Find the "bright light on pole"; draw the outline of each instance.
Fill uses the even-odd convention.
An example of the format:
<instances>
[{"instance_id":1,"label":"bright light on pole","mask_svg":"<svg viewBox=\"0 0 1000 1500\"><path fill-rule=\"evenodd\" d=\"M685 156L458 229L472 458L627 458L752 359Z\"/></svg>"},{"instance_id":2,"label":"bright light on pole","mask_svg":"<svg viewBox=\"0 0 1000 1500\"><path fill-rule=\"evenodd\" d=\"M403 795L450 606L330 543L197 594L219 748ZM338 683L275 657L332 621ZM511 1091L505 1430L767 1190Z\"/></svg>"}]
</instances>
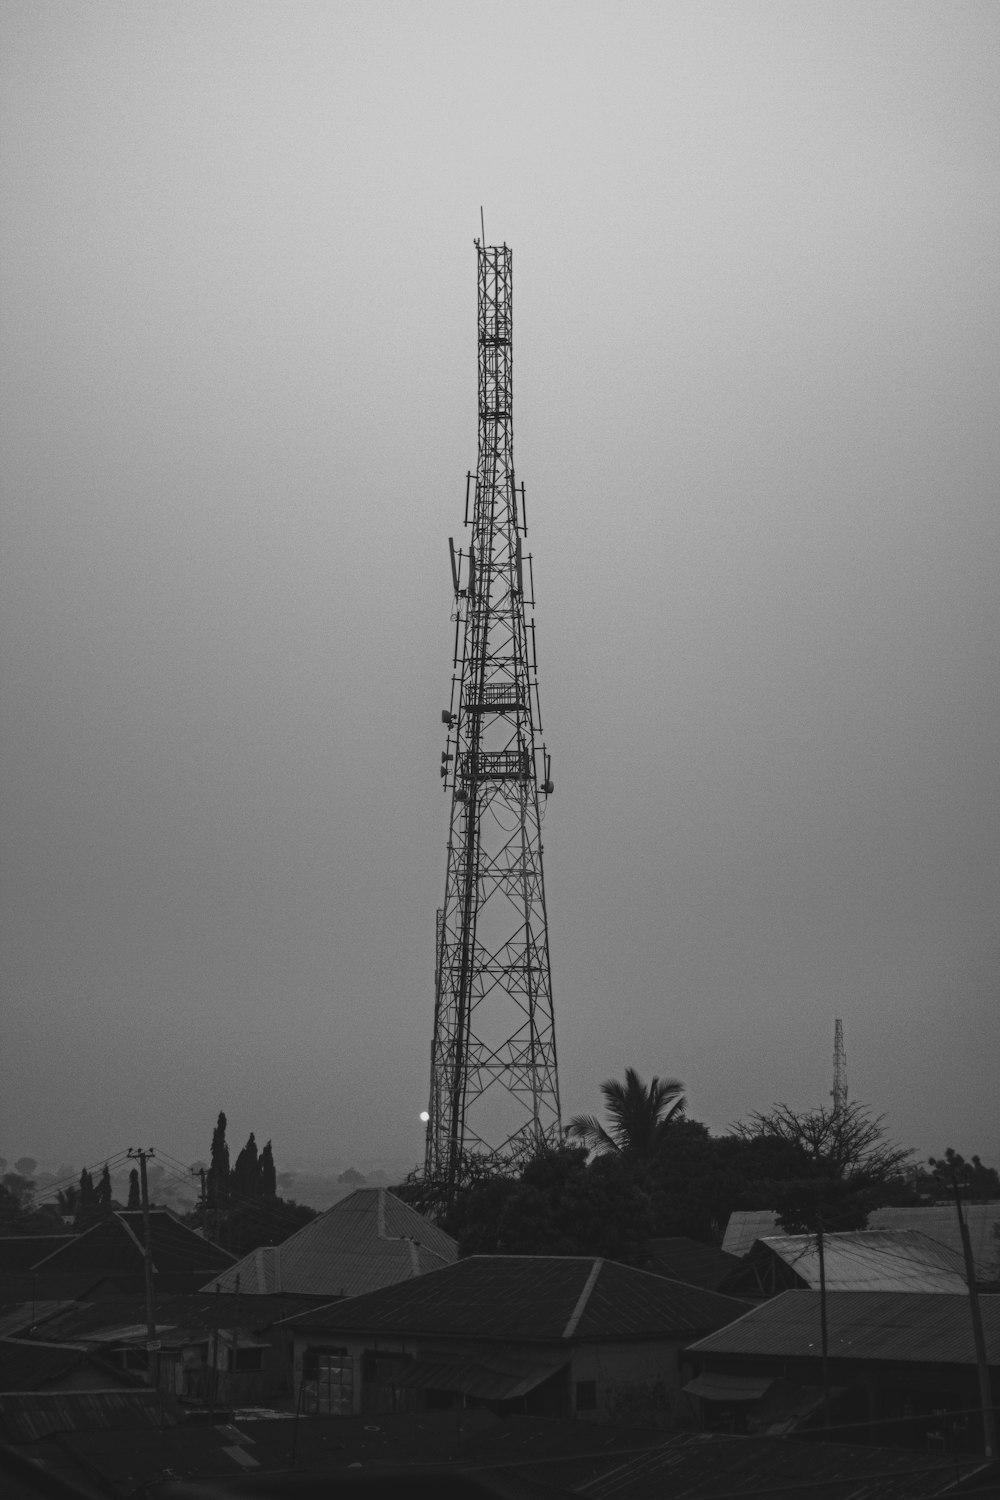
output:
<instances>
[{"instance_id":1,"label":"bright light on pole","mask_svg":"<svg viewBox=\"0 0 1000 1500\"><path fill-rule=\"evenodd\" d=\"M422 1123L427 1123L430 1117L428 1112L426 1110L420 1112L419 1118Z\"/></svg>"}]
</instances>

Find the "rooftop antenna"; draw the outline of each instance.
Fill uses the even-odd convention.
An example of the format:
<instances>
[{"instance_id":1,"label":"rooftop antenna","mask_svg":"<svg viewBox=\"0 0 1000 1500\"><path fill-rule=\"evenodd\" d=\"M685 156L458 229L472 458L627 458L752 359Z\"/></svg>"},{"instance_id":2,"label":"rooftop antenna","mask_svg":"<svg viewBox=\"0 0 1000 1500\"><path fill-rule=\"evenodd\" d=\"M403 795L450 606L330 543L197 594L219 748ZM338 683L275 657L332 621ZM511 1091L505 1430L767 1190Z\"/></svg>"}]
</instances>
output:
<instances>
[{"instance_id":1,"label":"rooftop antenna","mask_svg":"<svg viewBox=\"0 0 1000 1500\"><path fill-rule=\"evenodd\" d=\"M847 1106L847 1076L843 1021L835 1018L834 1056L833 1061L833 1086L831 1092L834 1114L841 1114Z\"/></svg>"}]
</instances>

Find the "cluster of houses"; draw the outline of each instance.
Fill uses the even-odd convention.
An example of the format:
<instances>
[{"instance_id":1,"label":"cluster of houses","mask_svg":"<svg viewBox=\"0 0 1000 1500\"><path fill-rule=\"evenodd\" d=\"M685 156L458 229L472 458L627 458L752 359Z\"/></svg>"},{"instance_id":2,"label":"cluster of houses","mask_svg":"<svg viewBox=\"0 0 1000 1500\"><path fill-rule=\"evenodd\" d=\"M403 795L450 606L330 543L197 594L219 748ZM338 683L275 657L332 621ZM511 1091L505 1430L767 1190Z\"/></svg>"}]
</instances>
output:
<instances>
[{"instance_id":1,"label":"cluster of houses","mask_svg":"<svg viewBox=\"0 0 1000 1500\"><path fill-rule=\"evenodd\" d=\"M948 1210L896 1210L897 1223L825 1238L822 1266L814 1237L781 1235L772 1218L735 1215L722 1249L680 1239L652 1241L645 1270L590 1256L460 1256L452 1238L386 1189L357 1190L283 1242L237 1259L160 1209L149 1215L154 1294L151 1310L144 1292L146 1257L142 1214L120 1211L80 1235L0 1240L0 1478L7 1453L92 1495L135 1495L164 1475L235 1476L256 1470L457 1460L500 1472L525 1493L615 1495L782 1492L814 1495L829 1465L830 1500L870 1497L943 1494L1000 1482L1000 1465L989 1463L980 1374L957 1224ZM1000 1294L990 1289L1000 1203L969 1207L992 1403L1000 1406Z\"/></svg>"}]
</instances>

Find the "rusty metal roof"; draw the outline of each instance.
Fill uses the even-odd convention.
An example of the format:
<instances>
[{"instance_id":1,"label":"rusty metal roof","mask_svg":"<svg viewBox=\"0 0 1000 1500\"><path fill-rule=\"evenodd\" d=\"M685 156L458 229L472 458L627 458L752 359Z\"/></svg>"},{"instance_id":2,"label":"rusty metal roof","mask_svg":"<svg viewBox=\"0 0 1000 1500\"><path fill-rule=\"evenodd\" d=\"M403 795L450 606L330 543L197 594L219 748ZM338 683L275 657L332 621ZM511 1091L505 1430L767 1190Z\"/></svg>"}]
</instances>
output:
<instances>
[{"instance_id":1,"label":"rusty metal roof","mask_svg":"<svg viewBox=\"0 0 1000 1500\"><path fill-rule=\"evenodd\" d=\"M805 1494L812 1500L915 1500L954 1491L957 1479L989 1471L989 1461L978 1455L934 1455L897 1449L827 1443L795 1443L782 1438L683 1433L671 1437L656 1448L622 1464L618 1469L576 1487L579 1493L591 1500L692 1500L752 1496L759 1500L785 1500Z\"/></svg>"},{"instance_id":2,"label":"rusty metal roof","mask_svg":"<svg viewBox=\"0 0 1000 1500\"><path fill-rule=\"evenodd\" d=\"M840 1359L945 1364L975 1364L975 1354L968 1296L944 1293L841 1291L827 1295L828 1348L831 1361ZM695 1355L730 1354L808 1358L820 1356L820 1295L813 1291L787 1291L688 1347ZM1000 1294L979 1294L990 1364L1000 1368Z\"/></svg>"},{"instance_id":3,"label":"rusty metal roof","mask_svg":"<svg viewBox=\"0 0 1000 1500\"><path fill-rule=\"evenodd\" d=\"M147 1429L174 1426L177 1421L176 1410L169 1398L161 1399L160 1392L149 1389L110 1389L75 1391L19 1391L0 1394L0 1440L14 1443L33 1442L55 1433L86 1432L105 1430Z\"/></svg>"},{"instance_id":4,"label":"rusty metal roof","mask_svg":"<svg viewBox=\"0 0 1000 1500\"><path fill-rule=\"evenodd\" d=\"M444 1267L457 1259L458 1247L454 1239L386 1189L359 1189L343 1199L277 1246L256 1249L210 1282L206 1290L218 1288L234 1293L238 1275L241 1294L295 1292L329 1296L354 1296Z\"/></svg>"},{"instance_id":5,"label":"rusty metal roof","mask_svg":"<svg viewBox=\"0 0 1000 1500\"><path fill-rule=\"evenodd\" d=\"M824 1271L827 1290L945 1292L966 1293L963 1255L915 1230L866 1230L831 1233L824 1236ZM820 1283L819 1247L815 1234L769 1236L756 1242L746 1259L734 1262L737 1268L726 1280L725 1289L737 1293L750 1290L746 1275L753 1272L756 1263L774 1255L792 1274L779 1289L791 1289L797 1284L816 1290Z\"/></svg>"},{"instance_id":6,"label":"rusty metal roof","mask_svg":"<svg viewBox=\"0 0 1000 1500\"><path fill-rule=\"evenodd\" d=\"M43 1274L78 1272L106 1273L144 1271L144 1241L143 1214L139 1211L120 1210L114 1212L87 1230L64 1241L62 1237L53 1237L53 1251L38 1256L32 1267ZM155 1271L159 1273L199 1273L207 1277L234 1262L233 1256L184 1225L167 1208L150 1211L150 1244Z\"/></svg>"},{"instance_id":7,"label":"rusty metal roof","mask_svg":"<svg viewBox=\"0 0 1000 1500\"><path fill-rule=\"evenodd\" d=\"M961 1255L961 1243L955 1208L950 1205L914 1207L888 1207L872 1211L868 1226L870 1230L914 1230ZM994 1228L1000 1224L1000 1201L983 1204L962 1204L968 1226L974 1261L980 1278L996 1273L997 1249ZM735 1211L729 1217L722 1248L738 1256L746 1256L755 1240L781 1234L774 1210Z\"/></svg>"},{"instance_id":8,"label":"rusty metal roof","mask_svg":"<svg viewBox=\"0 0 1000 1500\"><path fill-rule=\"evenodd\" d=\"M746 1310L746 1303L601 1258L544 1256L475 1256L419 1278L292 1317L283 1324L291 1329L359 1331L540 1342L663 1337L683 1338L733 1320Z\"/></svg>"},{"instance_id":9,"label":"rusty metal roof","mask_svg":"<svg viewBox=\"0 0 1000 1500\"><path fill-rule=\"evenodd\" d=\"M201 1292L167 1294L153 1298L157 1329L181 1330L185 1335L203 1336L217 1326L231 1329L235 1324L258 1331L304 1307L323 1305L322 1300L293 1295L240 1298L231 1295ZM60 1305L45 1318L38 1317L29 1334L34 1339L92 1344L128 1341L133 1337L144 1340L146 1336L145 1303L142 1294L125 1297L111 1297Z\"/></svg>"}]
</instances>

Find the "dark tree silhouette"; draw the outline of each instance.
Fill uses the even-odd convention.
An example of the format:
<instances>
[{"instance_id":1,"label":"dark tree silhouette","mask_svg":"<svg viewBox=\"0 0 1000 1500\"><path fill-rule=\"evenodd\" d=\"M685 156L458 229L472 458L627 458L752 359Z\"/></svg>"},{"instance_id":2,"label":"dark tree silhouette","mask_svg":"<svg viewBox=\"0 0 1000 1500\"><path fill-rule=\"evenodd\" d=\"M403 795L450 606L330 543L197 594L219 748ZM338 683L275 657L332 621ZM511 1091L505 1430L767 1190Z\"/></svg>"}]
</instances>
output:
<instances>
[{"instance_id":1,"label":"dark tree silhouette","mask_svg":"<svg viewBox=\"0 0 1000 1500\"><path fill-rule=\"evenodd\" d=\"M141 1210L141 1189L138 1169L132 1168L129 1174L129 1185L127 1205L128 1210Z\"/></svg>"},{"instance_id":2,"label":"dark tree silhouette","mask_svg":"<svg viewBox=\"0 0 1000 1500\"><path fill-rule=\"evenodd\" d=\"M659 1152L676 1117L682 1115L684 1107L683 1084L676 1080L654 1077L647 1087L633 1068L627 1068L624 1083L613 1079L600 1084L609 1125L604 1125L593 1115L582 1114L574 1117L564 1129L569 1141L577 1141L597 1154L614 1153L620 1156L634 1159L651 1158Z\"/></svg>"},{"instance_id":3,"label":"dark tree silhouette","mask_svg":"<svg viewBox=\"0 0 1000 1500\"><path fill-rule=\"evenodd\" d=\"M210 1166L207 1178L208 1201L213 1207L224 1204L227 1200L230 1180L230 1163L229 1150L226 1140L226 1130L227 1122L225 1113L220 1111L211 1142Z\"/></svg>"},{"instance_id":4,"label":"dark tree silhouette","mask_svg":"<svg viewBox=\"0 0 1000 1500\"><path fill-rule=\"evenodd\" d=\"M99 1214L103 1215L110 1214L112 1207L112 1187L108 1163L105 1163L102 1172L100 1180L95 1189L95 1203Z\"/></svg>"},{"instance_id":5,"label":"dark tree silhouette","mask_svg":"<svg viewBox=\"0 0 1000 1500\"><path fill-rule=\"evenodd\" d=\"M793 1148L803 1161L800 1175L777 1184L773 1202L782 1228L791 1233L812 1232L821 1226L831 1231L864 1228L872 1211L890 1199L898 1189L903 1169L912 1153L885 1138L884 1116L873 1116L867 1107L854 1101L838 1109L825 1107L798 1113L785 1104L776 1104L769 1113L754 1112L747 1121L734 1127L735 1134L746 1142L772 1141Z\"/></svg>"},{"instance_id":6,"label":"dark tree silhouette","mask_svg":"<svg viewBox=\"0 0 1000 1500\"><path fill-rule=\"evenodd\" d=\"M277 1195L277 1183L275 1166L273 1157L272 1142L268 1139L260 1155L259 1162L259 1190L261 1198L274 1199Z\"/></svg>"},{"instance_id":7,"label":"dark tree silhouette","mask_svg":"<svg viewBox=\"0 0 1000 1500\"><path fill-rule=\"evenodd\" d=\"M246 1144L239 1154L232 1172L231 1186L232 1194L239 1198L248 1199L260 1197L260 1188L258 1150L253 1132L251 1132Z\"/></svg>"}]
</instances>

